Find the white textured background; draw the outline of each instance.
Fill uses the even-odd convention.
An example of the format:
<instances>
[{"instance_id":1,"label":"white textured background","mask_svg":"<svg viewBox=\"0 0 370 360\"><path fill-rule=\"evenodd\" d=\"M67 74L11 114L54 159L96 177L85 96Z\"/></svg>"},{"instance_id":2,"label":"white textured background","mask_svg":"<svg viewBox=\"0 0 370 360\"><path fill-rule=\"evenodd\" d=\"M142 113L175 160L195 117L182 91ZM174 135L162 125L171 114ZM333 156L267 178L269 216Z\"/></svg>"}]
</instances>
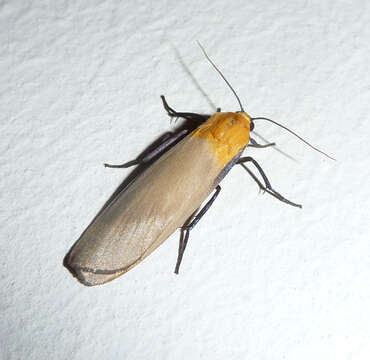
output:
<instances>
[{"instance_id":1,"label":"white textured background","mask_svg":"<svg viewBox=\"0 0 370 360\"><path fill-rule=\"evenodd\" d=\"M365 1L182 1L59 1L7 1L0 4L0 100L1 138L0 149L1 237L0 358L10 359L370 359L370 145L370 5ZM338 159L333 163L273 125L258 123L258 132L277 145L294 160L273 149L250 151L264 168L276 188L291 199L304 204L302 211L285 205L266 195L262 195L243 169L236 166L222 184L222 192L212 209L193 232L179 277L173 274L179 237L177 233L140 265L112 283L93 288L82 287L62 266L63 256L130 170L104 169L103 162L123 162L131 159L171 126L158 97L164 92L172 106L180 111L213 112L211 104L191 79L192 75L212 102L226 110L237 110L236 102L194 43L199 39L239 93L250 115L268 116L287 125Z\"/></svg>"}]
</instances>

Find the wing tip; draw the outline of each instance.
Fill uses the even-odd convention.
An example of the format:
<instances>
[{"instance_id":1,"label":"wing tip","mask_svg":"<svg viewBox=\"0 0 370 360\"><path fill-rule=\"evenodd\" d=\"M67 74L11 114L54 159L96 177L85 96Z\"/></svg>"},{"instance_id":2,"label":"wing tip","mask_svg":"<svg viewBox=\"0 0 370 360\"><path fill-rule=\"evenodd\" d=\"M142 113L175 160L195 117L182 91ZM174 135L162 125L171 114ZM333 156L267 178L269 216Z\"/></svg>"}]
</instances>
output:
<instances>
[{"instance_id":1,"label":"wing tip","mask_svg":"<svg viewBox=\"0 0 370 360\"><path fill-rule=\"evenodd\" d=\"M93 270L93 269L86 268L74 262L69 253L68 253L63 260L63 266L82 284L89 287L104 284L113 280L129 270L130 269L124 269L112 271Z\"/></svg>"}]
</instances>

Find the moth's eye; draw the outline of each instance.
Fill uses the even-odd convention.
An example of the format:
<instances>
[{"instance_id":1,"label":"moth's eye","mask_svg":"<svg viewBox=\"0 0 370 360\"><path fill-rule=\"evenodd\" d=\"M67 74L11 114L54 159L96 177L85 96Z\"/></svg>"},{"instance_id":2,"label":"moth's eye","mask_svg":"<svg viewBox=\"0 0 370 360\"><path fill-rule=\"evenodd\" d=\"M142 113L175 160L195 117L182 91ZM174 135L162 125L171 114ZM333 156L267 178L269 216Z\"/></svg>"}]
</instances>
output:
<instances>
[{"instance_id":1,"label":"moth's eye","mask_svg":"<svg viewBox=\"0 0 370 360\"><path fill-rule=\"evenodd\" d=\"M250 131L253 131L254 127L254 123L252 120L250 123Z\"/></svg>"}]
</instances>

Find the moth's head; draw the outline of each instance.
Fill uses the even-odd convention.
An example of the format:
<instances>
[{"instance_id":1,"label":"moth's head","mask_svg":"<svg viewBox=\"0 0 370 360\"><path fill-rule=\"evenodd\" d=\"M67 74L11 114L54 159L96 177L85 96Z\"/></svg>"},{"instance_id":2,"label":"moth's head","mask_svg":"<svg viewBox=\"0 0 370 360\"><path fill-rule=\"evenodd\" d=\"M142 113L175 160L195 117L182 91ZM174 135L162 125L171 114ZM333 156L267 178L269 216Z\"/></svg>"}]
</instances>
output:
<instances>
[{"instance_id":1,"label":"moth's head","mask_svg":"<svg viewBox=\"0 0 370 360\"><path fill-rule=\"evenodd\" d=\"M253 120L246 112L242 111L238 111L235 113L239 115L237 116L242 119L249 124L249 130L250 132L254 130L254 124Z\"/></svg>"}]
</instances>

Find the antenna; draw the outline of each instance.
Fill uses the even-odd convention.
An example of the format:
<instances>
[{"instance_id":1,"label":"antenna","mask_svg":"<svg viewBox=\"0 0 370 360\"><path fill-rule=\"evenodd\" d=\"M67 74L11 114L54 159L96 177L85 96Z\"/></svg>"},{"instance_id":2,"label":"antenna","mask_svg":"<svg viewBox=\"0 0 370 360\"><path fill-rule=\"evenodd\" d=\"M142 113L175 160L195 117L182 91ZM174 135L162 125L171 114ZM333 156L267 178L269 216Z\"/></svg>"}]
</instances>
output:
<instances>
[{"instance_id":1,"label":"antenna","mask_svg":"<svg viewBox=\"0 0 370 360\"><path fill-rule=\"evenodd\" d=\"M219 74L226 83L233 93L237 100L239 104L241 111L241 112L245 112L242 105L241 101L236 92L231 85L224 75L222 73L215 64L210 58L206 52L204 48L198 40L197 42L198 46L200 47L206 58L214 68Z\"/></svg>"},{"instance_id":2,"label":"antenna","mask_svg":"<svg viewBox=\"0 0 370 360\"><path fill-rule=\"evenodd\" d=\"M284 129L295 136L310 147L316 151L324 155L332 160L336 161L336 159L330 156L324 152L314 146L297 134L288 128L281 124L275 121L268 118L262 117L257 117L255 118L251 118L252 121L259 120L263 120L268 121Z\"/></svg>"},{"instance_id":3,"label":"antenna","mask_svg":"<svg viewBox=\"0 0 370 360\"><path fill-rule=\"evenodd\" d=\"M321 150L317 148L304 139L300 136L288 128L281 124L275 121L268 118L262 117L254 117L256 118L251 118L252 122L251 121L251 126L253 126L253 121L258 120L263 120L268 121L284 129L289 132L293 135L295 136L307 145L316 151L324 155L330 159L336 161L336 159L330 156ZM236 98L239 104L241 111L241 112L245 112L240 99L236 92L226 78L211 59L208 55L204 48L198 40L197 43L200 48L204 54L206 58L214 68L219 74L231 90Z\"/></svg>"}]
</instances>

